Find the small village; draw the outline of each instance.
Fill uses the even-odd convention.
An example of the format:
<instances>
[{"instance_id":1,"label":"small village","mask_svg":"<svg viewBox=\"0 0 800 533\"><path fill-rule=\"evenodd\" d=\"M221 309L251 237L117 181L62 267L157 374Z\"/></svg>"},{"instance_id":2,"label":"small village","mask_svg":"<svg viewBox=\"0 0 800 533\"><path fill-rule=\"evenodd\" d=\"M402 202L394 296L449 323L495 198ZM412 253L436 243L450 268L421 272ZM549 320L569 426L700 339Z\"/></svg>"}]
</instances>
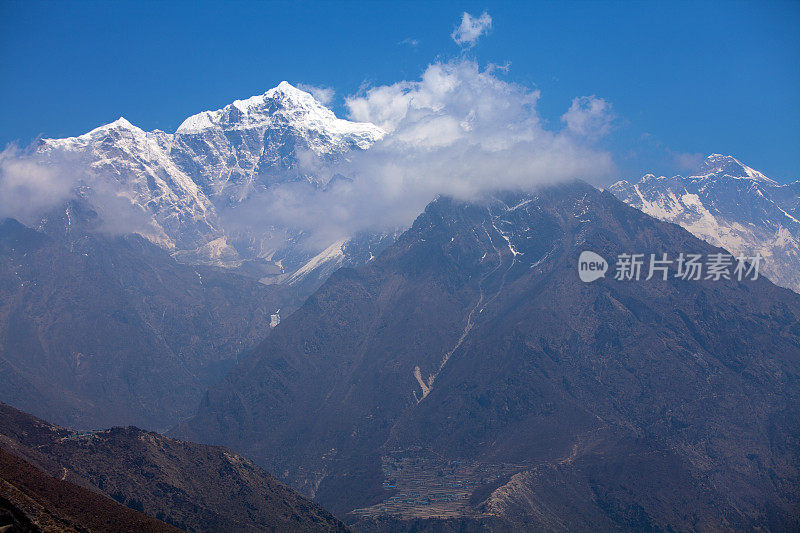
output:
<instances>
[{"instance_id":1,"label":"small village","mask_svg":"<svg viewBox=\"0 0 800 533\"><path fill-rule=\"evenodd\" d=\"M383 488L393 494L384 501L370 507L354 510L353 514L364 517L390 516L400 518L446 518L463 516L471 513L475 503L471 497L476 490L482 487L496 487L516 473L525 469L527 465L502 463L498 464L470 463L442 458L422 450L394 450L382 457L384 481ZM486 497L492 491L486 490Z\"/></svg>"}]
</instances>

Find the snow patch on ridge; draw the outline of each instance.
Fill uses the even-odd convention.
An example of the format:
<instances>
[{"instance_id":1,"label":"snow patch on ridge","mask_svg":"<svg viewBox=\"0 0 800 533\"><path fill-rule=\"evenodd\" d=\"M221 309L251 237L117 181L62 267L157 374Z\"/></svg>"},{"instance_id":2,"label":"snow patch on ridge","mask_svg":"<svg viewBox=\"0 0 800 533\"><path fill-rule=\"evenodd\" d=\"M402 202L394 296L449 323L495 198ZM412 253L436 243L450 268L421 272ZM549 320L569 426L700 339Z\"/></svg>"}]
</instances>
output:
<instances>
[{"instance_id":1,"label":"snow patch on ridge","mask_svg":"<svg viewBox=\"0 0 800 533\"><path fill-rule=\"evenodd\" d=\"M339 267L345 259L345 255L343 249L346 240L339 240L330 245L330 246L314 257L291 275L287 280L287 284L294 284L303 279L312 272L317 270L324 265L332 270Z\"/></svg>"}]
</instances>

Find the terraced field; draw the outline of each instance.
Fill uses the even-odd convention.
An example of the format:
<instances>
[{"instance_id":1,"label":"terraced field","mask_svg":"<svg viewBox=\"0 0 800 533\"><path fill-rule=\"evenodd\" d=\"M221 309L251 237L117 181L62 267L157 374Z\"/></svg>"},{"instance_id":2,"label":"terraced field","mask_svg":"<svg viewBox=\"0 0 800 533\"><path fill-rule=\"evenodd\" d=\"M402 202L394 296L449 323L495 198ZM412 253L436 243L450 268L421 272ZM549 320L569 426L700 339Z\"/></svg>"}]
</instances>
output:
<instances>
[{"instance_id":1,"label":"terraced field","mask_svg":"<svg viewBox=\"0 0 800 533\"><path fill-rule=\"evenodd\" d=\"M384 488L394 493L391 497L373 506L354 510L353 514L363 518L386 516L404 519L423 518L454 518L474 514L475 499L471 497L477 489L495 487L503 480L527 467L521 464L501 464L467 463L435 456L420 450L395 450L382 457Z\"/></svg>"}]
</instances>

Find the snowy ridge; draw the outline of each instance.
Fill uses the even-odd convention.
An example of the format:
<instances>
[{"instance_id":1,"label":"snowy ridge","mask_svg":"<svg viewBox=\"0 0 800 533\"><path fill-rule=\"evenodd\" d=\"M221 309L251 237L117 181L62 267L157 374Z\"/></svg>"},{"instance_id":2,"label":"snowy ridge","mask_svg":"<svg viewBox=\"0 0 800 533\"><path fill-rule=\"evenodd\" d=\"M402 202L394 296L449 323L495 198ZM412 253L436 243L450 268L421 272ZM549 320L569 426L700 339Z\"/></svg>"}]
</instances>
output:
<instances>
[{"instance_id":1,"label":"snowy ridge","mask_svg":"<svg viewBox=\"0 0 800 533\"><path fill-rule=\"evenodd\" d=\"M347 240L339 240L330 245L330 246L314 257L291 275L287 280L288 285L294 284L304 279L311 273L317 271L324 266L327 270L332 271L341 266L345 259L345 254L343 248Z\"/></svg>"},{"instance_id":2,"label":"snowy ridge","mask_svg":"<svg viewBox=\"0 0 800 533\"><path fill-rule=\"evenodd\" d=\"M779 185L775 181L767 177L762 173L751 168L731 156L727 156L720 154L710 154L701 165L699 171L705 173L701 176L723 176L736 179L750 179L755 180L773 185Z\"/></svg>"},{"instance_id":3,"label":"snowy ridge","mask_svg":"<svg viewBox=\"0 0 800 533\"><path fill-rule=\"evenodd\" d=\"M263 265L266 271L293 274L293 269L305 265L293 282L307 276L314 265L321 266L326 262L308 263L319 252L302 244L302 232L292 227L253 228L229 233L219 215L222 210L234 209L255 194L277 184L300 180L322 189L333 178L316 170L354 150L366 150L386 134L374 124L354 122L339 118L310 94L284 81L263 94L236 101L218 110L202 112L187 118L173 134L157 130L147 132L122 117L79 136L62 139L43 139L37 149L41 157L56 160L64 155L86 164L88 171L87 181L114 190L115 195L126 199L151 218L150 229L136 232L174 253L180 260L231 268L251 260ZM342 244L337 242L327 248L334 249ZM309 164L308 154L317 159Z\"/></svg>"},{"instance_id":4,"label":"snowy ridge","mask_svg":"<svg viewBox=\"0 0 800 533\"><path fill-rule=\"evenodd\" d=\"M680 225L698 237L732 252L753 255L758 252L765 258L763 271L774 283L800 292L800 223L796 217L800 201L800 183L782 185L729 156L712 154L700 166L696 174L687 177L677 176L670 178L648 174L635 183L621 180L608 189L620 199L654 217Z\"/></svg>"},{"instance_id":5,"label":"snowy ridge","mask_svg":"<svg viewBox=\"0 0 800 533\"><path fill-rule=\"evenodd\" d=\"M351 141L360 148L365 149L384 136L385 132L373 124L353 122L337 118L333 112L321 104L310 94L294 87L284 80L276 87L261 95L254 96L243 100L237 100L221 109L213 111L205 111L187 118L177 129L176 134L197 134L209 129L218 129L223 131L240 130L254 128L268 128L281 123L291 124L297 129L306 133L323 133L334 142L313 142L310 147L319 155L333 152L342 142Z\"/></svg>"}]
</instances>

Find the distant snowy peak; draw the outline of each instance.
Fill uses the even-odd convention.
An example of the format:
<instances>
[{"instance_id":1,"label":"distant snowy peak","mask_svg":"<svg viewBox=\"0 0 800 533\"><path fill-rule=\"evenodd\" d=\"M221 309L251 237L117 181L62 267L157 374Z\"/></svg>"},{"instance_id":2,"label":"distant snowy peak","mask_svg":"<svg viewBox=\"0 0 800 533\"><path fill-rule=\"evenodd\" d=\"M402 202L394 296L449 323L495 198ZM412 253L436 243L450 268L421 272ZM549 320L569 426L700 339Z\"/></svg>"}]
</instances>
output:
<instances>
[{"instance_id":1,"label":"distant snowy peak","mask_svg":"<svg viewBox=\"0 0 800 533\"><path fill-rule=\"evenodd\" d=\"M185 119L177 129L175 135L197 134L212 130L225 131L279 127L293 127L300 131L323 136L332 141L352 140L356 147L366 149L386 135L385 131L371 123L355 122L339 118L329 109L316 100L313 95L295 87L283 80L279 85L262 94L234 102L218 110L201 112ZM147 132L131 123L123 116L114 121L100 126L82 135L60 139L42 139L42 145L52 148L84 145L116 134L143 137L149 134L171 139L172 135L159 130Z\"/></svg>"},{"instance_id":2,"label":"distant snowy peak","mask_svg":"<svg viewBox=\"0 0 800 533\"><path fill-rule=\"evenodd\" d=\"M358 147L364 149L384 136L385 132L373 124L353 122L335 117L334 113L319 102L309 93L296 88L284 80L277 87L270 89L266 93L242 100L237 100L221 109L213 111L205 111L187 118L176 131L177 135L202 133L210 129L225 131L277 127L293 127L300 131L329 137L333 144L349 139ZM319 148L325 153L326 147L322 144L312 144L312 149Z\"/></svg>"},{"instance_id":3,"label":"distant snowy peak","mask_svg":"<svg viewBox=\"0 0 800 533\"><path fill-rule=\"evenodd\" d=\"M732 156L717 154L710 154L703 162L700 166L695 176L709 176L741 178L751 179L771 184L777 184L775 181L767 177L762 173L753 169L748 166L743 164Z\"/></svg>"},{"instance_id":4,"label":"distant snowy peak","mask_svg":"<svg viewBox=\"0 0 800 533\"><path fill-rule=\"evenodd\" d=\"M680 225L701 239L735 253L760 254L765 257L764 272L774 283L800 292L800 222L797 218L800 213L800 182L786 185L780 184L729 156L712 154L700 166L695 176L656 177L652 174L645 175L637 182L619 181L608 189L626 203L656 218Z\"/></svg>"},{"instance_id":5,"label":"distant snowy peak","mask_svg":"<svg viewBox=\"0 0 800 533\"><path fill-rule=\"evenodd\" d=\"M40 151L48 149L74 149L87 146L95 142L101 141L111 136L119 138L127 137L132 139L135 138L143 138L147 135L145 131L135 126L123 117L120 118L110 123L102 125L82 135L60 139L51 139L45 138L40 141Z\"/></svg>"},{"instance_id":6,"label":"distant snowy peak","mask_svg":"<svg viewBox=\"0 0 800 533\"><path fill-rule=\"evenodd\" d=\"M281 110L312 110L321 106L310 94L296 88L284 81L277 86L260 95L253 96L247 99L237 100L221 109L213 111L205 111L189 117L178 128L176 133L194 133L209 128L215 127L224 129L246 127L253 125L268 124L272 122L272 115Z\"/></svg>"},{"instance_id":7,"label":"distant snowy peak","mask_svg":"<svg viewBox=\"0 0 800 533\"><path fill-rule=\"evenodd\" d=\"M227 130L270 125L275 122L276 115L288 115L292 118L301 119L307 116L315 116L324 121L333 121L338 120L332 112L323 106L310 94L296 88L284 80L276 87L269 90L263 94L241 100L237 100L221 109L213 111L204 111L188 118L178 127L176 133L196 133L209 128L218 128Z\"/></svg>"},{"instance_id":8,"label":"distant snowy peak","mask_svg":"<svg viewBox=\"0 0 800 533\"><path fill-rule=\"evenodd\" d=\"M131 123L123 117L121 117L116 120L108 124L96 128L85 135L90 137L103 134L112 130L121 130L130 131L137 134L144 133L144 131Z\"/></svg>"},{"instance_id":9,"label":"distant snowy peak","mask_svg":"<svg viewBox=\"0 0 800 533\"><path fill-rule=\"evenodd\" d=\"M298 227L272 227L228 228L219 213L236 209L255 195L285 183L306 183L322 191L334 177L328 166L353 151L368 149L385 135L384 131L370 123L353 122L339 118L309 93L284 82L262 94L234 102L216 111L205 111L187 118L175 132L145 131L122 117L79 136L62 139L43 139L38 148L39 155L56 163L65 161L82 163L82 183L103 192L103 198L114 197L130 203L137 217L147 218L147 230L131 230L166 248L183 261L205 263L223 267L235 267L245 262L258 262L268 274L277 269L290 275L325 248L313 249L300 242L304 237ZM320 259L314 270L338 263ZM348 250L358 248L348 244Z\"/></svg>"}]
</instances>

